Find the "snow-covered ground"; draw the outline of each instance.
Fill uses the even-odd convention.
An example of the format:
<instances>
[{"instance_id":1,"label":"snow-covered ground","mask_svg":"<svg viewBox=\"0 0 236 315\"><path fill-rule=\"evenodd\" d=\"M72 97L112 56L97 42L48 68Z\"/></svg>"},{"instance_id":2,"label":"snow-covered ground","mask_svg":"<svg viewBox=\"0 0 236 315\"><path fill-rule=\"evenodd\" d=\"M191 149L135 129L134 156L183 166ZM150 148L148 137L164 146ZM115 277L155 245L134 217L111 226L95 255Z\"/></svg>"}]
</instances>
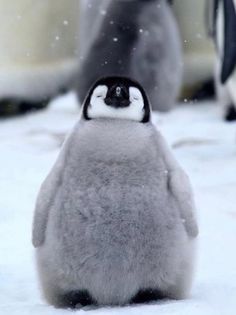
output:
<instances>
[{"instance_id":1,"label":"snow-covered ground","mask_svg":"<svg viewBox=\"0 0 236 315\"><path fill-rule=\"evenodd\" d=\"M101 315L105 314L118 315L150 315L162 314L201 315L230 315L236 314L236 124L227 124L222 121L220 111L214 103L196 105L185 105L168 114L154 117L154 121L172 147L177 158L190 176L194 187L196 200L199 212L200 233L196 277L191 297L184 301L163 301L146 305L117 308L101 308L88 312L92 315ZM35 200L41 183L53 164L56 158L65 135L79 117L75 99L73 95L68 95L53 102L49 110L18 118L0 121L0 303L0 314L9 315L44 314L42 315L67 314L73 312L68 310L57 310L47 305L41 297L38 287L34 261L34 252L31 242L31 226ZM86 310L81 310L77 313L82 313Z\"/></svg>"}]
</instances>

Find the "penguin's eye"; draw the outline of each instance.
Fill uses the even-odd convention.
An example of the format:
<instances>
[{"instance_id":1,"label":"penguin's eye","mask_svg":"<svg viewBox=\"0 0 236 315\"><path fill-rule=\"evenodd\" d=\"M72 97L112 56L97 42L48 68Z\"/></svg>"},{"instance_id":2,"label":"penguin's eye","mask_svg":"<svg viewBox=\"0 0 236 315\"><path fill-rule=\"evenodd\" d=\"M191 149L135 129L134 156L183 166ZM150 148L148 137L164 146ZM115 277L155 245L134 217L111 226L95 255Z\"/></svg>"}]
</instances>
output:
<instances>
[{"instance_id":1,"label":"penguin's eye","mask_svg":"<svg viewBox=\"0 0 236 315\"><path fill-rule=\"evenodd\" d=\"M103 100L105 97L107 93L108 89L108 87L104 85L100 85L96 87L93 92L91 98L94 99L98 99L96 100L100 99Z\"/></svg>"},{"instance_id":2,"label":"penguin's eye","mask_svg":"<svg viewBox=\"0 0 236 315\"><path fill-rule=\"evenodd\" d=\"M130 98L134 101L140 101L140 97L138 95L134 95Z\"/></svg>"}]
</instances>

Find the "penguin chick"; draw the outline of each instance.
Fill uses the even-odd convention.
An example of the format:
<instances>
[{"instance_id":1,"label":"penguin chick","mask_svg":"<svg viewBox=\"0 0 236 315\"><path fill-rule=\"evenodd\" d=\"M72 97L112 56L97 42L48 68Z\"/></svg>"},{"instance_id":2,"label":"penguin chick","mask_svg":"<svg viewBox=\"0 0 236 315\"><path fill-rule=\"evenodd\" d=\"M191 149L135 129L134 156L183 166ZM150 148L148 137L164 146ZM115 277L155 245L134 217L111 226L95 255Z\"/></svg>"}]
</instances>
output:
<instances>
[{"instance_id":1,"label":"penguin chick","mask_svg":"<svg viewBox=\"0 0 236 315\"><path fill-rule=\"evenodd\" d=\"M86 92L98 77L116 75L123 76L127 76L139 81L146 90L155 110L163 111L167 111L174 106L180 90L182 78L182 53L180 37L177 24L172 12L170 5L167 0L114 0L106 1L98 1L100 10L103 14L101 19L101 14L93 21L89 20L91 6L87 7L87 15L85 8L84 15L84 19L88 19L87 23L83 23L84 26L90 24L89 30L84 29L82 38L87 38L86 45L86 49L82 49L81 63L78 77L77 86L78 96L81 102L85 97ZM89 38L93 39L88 45ZM100 9L104 6L104 10Z\"/></svg>"},{"instance_id":2,"label":"penguin chick","mask_svg":"<svg viewBox=\"0 0 236 315\"><path fill-rule=\"evenodd\" d=\"M219 101L224 106L224 116L227 121L236 121L236 32L235 34L236 26L236 0L208 0L207 14L208 18L208 32L215 42L217 54L216 71L215 70L216 76L215 78Z\"/></svg>"},{"instance_id":3,"label":"penguin chick","mask_svg":"<svg viewBox=\"0 0 236 315\"><path fill-rule=\"evenodd\" d=\"M145 296L154 298L163 297L182 299L188 295L192 283L195 241L198 233L193 197L188 177L175 160L161 135L151 123L151 111L148 99L142 87L134 81L123 77L109 77L100 80L92 87L83 104L81 118L66 141L55 165L43 184L38 197L35 211L33 227L33 244L36 249L37 264L42 290L47 301L57 307L72 307L91 303L99 305L124 305Z\"/></svg>"}]
</instances>

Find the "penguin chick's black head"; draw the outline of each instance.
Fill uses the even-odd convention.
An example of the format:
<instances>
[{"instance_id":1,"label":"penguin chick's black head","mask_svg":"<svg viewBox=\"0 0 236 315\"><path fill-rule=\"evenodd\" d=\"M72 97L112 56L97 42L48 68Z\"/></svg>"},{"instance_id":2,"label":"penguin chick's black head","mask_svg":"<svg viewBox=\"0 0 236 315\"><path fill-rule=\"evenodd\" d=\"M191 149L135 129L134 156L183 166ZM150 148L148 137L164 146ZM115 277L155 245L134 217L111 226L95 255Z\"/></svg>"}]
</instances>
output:
<instances>
[{"instance_id":1,"label":"penguin chick's black head","mask_svg":"<svg viewBox=\"0 0 236 315\"><path fill-rule=\"evenodd\" d=\"M129 78L123 77L107 77L98 80L90 90L84 102L83 109L83 118L87 120L99 118L104 118L123 119L136 121L145 123L150 121L151 109L146 93L139 83Z\"/></svg>"}]
</instances>

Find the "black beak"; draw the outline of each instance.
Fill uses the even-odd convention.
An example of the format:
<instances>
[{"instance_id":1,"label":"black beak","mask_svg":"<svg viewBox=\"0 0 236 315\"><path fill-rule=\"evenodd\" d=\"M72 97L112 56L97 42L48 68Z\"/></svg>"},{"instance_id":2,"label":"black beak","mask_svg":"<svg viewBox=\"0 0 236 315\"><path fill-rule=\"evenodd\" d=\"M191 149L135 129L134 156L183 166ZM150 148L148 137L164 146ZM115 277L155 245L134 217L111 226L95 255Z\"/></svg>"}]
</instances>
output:
<instances>
[{"instance_id":1,"label":"black beak","mask_svg":"<svg viewBox=\"0 0 236 315\"><path fill-rule=\"evenodd\" d=\"M122 86L116 86L118 85L114 86L109 90L105 99L105 101L104 99L106 105L116 108L124 108L130 106L129 93L126 87Z\"/></svg>"}]
</instances>

